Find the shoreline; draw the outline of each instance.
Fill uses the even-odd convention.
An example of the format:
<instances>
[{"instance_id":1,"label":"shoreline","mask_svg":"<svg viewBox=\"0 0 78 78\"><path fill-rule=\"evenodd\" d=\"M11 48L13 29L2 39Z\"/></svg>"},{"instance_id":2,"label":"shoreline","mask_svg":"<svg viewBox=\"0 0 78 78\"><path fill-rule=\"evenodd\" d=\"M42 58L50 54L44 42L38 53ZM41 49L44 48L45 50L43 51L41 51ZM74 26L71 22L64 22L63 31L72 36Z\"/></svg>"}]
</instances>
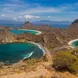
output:
<instances>
[{"instance_id":1,"label":"shoreline","mask_svg":"<svg viewBox=\"0 0 78 78\"><path fill-rule=\"evenodd\" d=\"M78 39L76 39L69 41L68 44L71 48L75 48L72 46L72 44L74 41L78 41Z\"/></svg>"},{"instance_id":2,"label":"shoreline","mask_svg":"<svg viewBox=\"0 0 78 78\"><path fill-rule=\"evenodd\" d=\"M18 29L20 30L24 30L35 31L39 33L35 34L36 35L40 35L42 32L35 30L23 29Z\"/></svg>"},{"instance_id":3,"label":"shoreline","mask_svg":"<svg viewBox=\"0 0 78 78\"><path fill-rule=\"evenodd\" d=\"M33 44L39 47L43 52L43 57L46 53L45 48L40 44L39 43L31 42L27 42Z\"/></svg>"}]
</instances>

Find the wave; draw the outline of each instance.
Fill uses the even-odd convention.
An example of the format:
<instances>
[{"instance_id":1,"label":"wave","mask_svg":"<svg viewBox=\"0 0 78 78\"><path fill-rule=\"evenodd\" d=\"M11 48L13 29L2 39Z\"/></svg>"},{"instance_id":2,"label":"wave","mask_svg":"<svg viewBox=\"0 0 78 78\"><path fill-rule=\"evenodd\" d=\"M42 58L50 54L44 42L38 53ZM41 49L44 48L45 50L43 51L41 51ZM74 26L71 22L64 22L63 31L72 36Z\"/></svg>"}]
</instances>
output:
<instances>
[{"instance_id":1,"label":"wave","mask_svg":"<svg viewBox=\"0 0 78 78\"><path fill-rule=\"evenodd\" d=\"M43 52L43 57L46 53L46 50L45 49L41 44L33 42L27 42L33 44L39 47Z\"/></svg>"},{"instance_id":2,"label":"wave","mask_svg":"<svg viewBox=\"0 0 78 78\"><path fill-rule=\"evenodd\" d=\"M27 58L31 57L34 52L32 50L32 52L25 55L23 59L27 59Z\"/></svg>"}]
</instances>

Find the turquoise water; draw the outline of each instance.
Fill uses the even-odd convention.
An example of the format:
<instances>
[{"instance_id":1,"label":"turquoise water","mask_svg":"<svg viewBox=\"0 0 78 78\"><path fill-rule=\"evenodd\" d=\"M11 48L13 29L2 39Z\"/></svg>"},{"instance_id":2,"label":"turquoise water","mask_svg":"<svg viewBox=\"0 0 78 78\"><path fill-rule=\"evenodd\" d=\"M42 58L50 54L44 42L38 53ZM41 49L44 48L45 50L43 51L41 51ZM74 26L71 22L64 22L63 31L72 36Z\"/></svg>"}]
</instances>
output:
<instances>
[{"instance_id":1,"label":"turquoise water","mask_svg":"<svg viewBox=\"0 0 78 78\"><path fill-rule=\"evenodd\" d=\"M17 34L28 33L32 34L37 35L39 32L35 30L10 30L13 34Z\"/></svg>"},{"instance_id":2,"label":"turquoise water","mask_svg":"<svg viewBox=\"0 0 78 78\"><path fill-rule=\"evenodd\" d=\"M5 62L6 63L7 62L14 63L19 61L23 59L31 57L32 58L41 58L43 55L43 51L37 46L33 44L29 43L10 43L6 44L0 44L0 60L1 62Z\"/></svg>"},{"instance_id":3,"label":"turquoise water","mask_svg":"<svg viewBox=\"0 0 78 78\"><path fill-rule=\"evenodd\" d=\"M74 41L72 44L73 47L78 47L78 41Z\"/></svg>"}]
</instances>

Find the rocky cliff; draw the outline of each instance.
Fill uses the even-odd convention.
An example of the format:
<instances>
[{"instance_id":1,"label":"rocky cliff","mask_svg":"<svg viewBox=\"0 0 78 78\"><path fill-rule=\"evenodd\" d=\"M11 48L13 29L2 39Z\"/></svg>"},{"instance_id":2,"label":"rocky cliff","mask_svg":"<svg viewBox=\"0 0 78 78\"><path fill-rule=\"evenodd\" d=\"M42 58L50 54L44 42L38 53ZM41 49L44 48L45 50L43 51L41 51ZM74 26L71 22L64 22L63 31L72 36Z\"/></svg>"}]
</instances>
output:
<instances>
[{"instance_id":1,"label":"rocky cliff","mask_svg":"<svg viewBox=\"0 0 78 78\"><path fill-rule=\"evenodd\" d=\"M14 40L14 36L8 29L4 28L0 31L0 43L4 43L13 42Z\"/></svg>"},{"instance_id":2,"label":"rocky cliff","mask_svg":"<svg viewBox=\"0 0 78 78\"><path fill-rule=\"evenodd\" d=\"M67 35L70 35L68 37L72 39L74 39L78 38L78 19L76 19L66 30Z\"/></svg>"}]
</instances>

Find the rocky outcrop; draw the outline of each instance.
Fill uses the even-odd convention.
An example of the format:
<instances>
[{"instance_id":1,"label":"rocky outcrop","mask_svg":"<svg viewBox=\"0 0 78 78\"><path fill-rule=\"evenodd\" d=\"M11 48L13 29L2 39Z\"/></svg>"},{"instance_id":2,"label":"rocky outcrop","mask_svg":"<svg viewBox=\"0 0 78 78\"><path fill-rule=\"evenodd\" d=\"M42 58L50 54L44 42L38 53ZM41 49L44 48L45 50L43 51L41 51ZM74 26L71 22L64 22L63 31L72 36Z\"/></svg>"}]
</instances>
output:
<instances>
[{"instance_id":1,"label":"rocky outcrop","mask_svg":"<svg viewBox=\"0 0 78 78\"><path fill-rule=\"evenodd\" d=\"M78 19L76 19L66 30L65 32L67 33L67 37L71 38L69 39L74 39L78 38Z\"/></svg>"},{"instance_id":2,"label":"rocky outcrop","mask_svg":"<svg viewBox=\"0 0 78 78\"><path fill-rule=\"evenodd\" d=\"M4 43L13 42L14 38L14 35L5 28L1 30L0 33L0 43Z\"/></svg>"},{"instance_id":3,"label":"rocky outcrop","mask_svg":"<svg viewBox=\"0 0 78 78\"><path fill-rule=\"evenodd\" d=\"M28 21L26 22L25 22L23 26L20 28L24 29L22 28L27 29L31 29L35 26L33 24Z\"/></svg>"},{"instance_id":4,"label":"rocky outcrop","mask_svg":"<svg viewBox=\"0 0 78 78\"><path fill-rule=\"evenodd\" d=\"M3 29L5 27L1 26L0 25L0 29Z\"/></svg>"},{"instance_id":5,"label":"rocky outcrop","mask_svg":"<svg viewBox=\"0 0 78 78\"><path fill-rule=\"evenodd\" d=\"M73 31L77 33L78 33L77 31L78 29L78 19L77 19L66 29L70 30L70 28L73 33Z\"/></svg>"}]
</instances>

